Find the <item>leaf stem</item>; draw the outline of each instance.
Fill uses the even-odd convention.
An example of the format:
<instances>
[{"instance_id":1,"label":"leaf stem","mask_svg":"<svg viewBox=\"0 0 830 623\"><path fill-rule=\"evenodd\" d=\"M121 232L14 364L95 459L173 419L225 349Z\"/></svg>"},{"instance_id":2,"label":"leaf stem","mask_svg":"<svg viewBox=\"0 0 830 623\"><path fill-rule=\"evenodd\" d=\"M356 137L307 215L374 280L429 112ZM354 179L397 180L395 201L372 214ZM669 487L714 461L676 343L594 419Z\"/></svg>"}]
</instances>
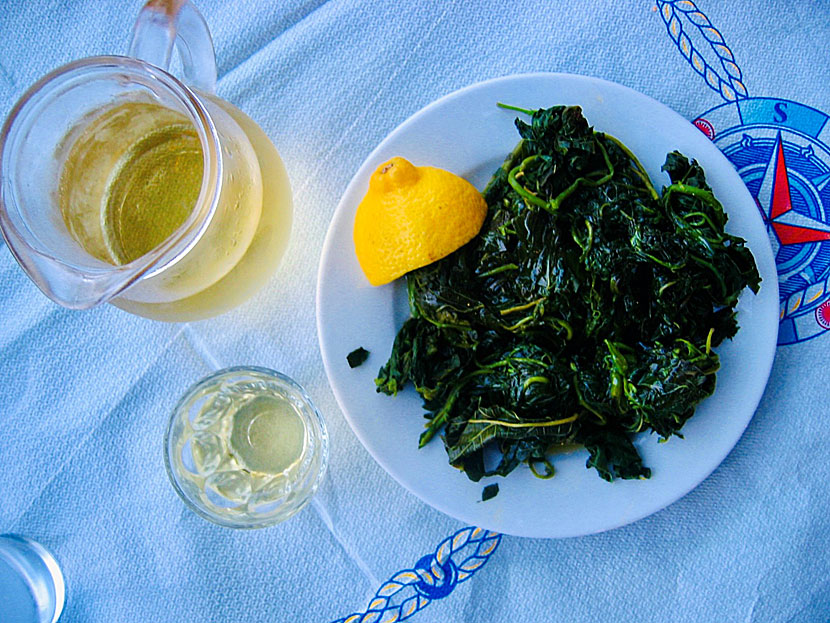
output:
<instances>
[{"instance_id":1,"label":"leaf stem","mask_svg":"<svg viewBox=\"0 0 830 623\"><path fill-rule=\"evenodd\" d=\"M680 182L675 182L663 190L663 200L666 204L671 194L675 192L696 197L705 203L717 209L722 209L721 205L712 192L695 186L691 186Z\"/></svg>"},{"instance_id":2,"label":"leaf stem","mask_svg":"<svg viewBox=\"0 0 830 623\"><path fill-rule=\"evenodd\" d=\"M503 171L505 175L508 175L515 165L515 162L520 158L523 151L524 143L524 139L521 139L516 146L505 159L500 167L500 171ZM497 174L495 174L488 183L482 193L486 197L488 197L491 190L500 184L501 177Z\"/></svg>"},{"instance_id":3,"label":"leaf stem","mask_svg":"<svg viewBox=\"0 0 830 623\"><path fill-rule=\"evenodd\" d=\"M606 183L614 176L614 168L611 162L606 149L599 140L597 143L602 153L608 172L602 177L596 180L592 180L585 176L578 178L569 186L561 192L547 204L546 209L552 213L558 210L564 200L577 190L580 185L587 185L592 187L596 187Z\"/></svg>"},{"instance_id":4,"label":"leaf stem","mask_svg":"<svg viewBox=\"0 0 830 623\"><path fill-rule=\"evenodd\" d=\"M549 384L550 380L546 377L538 375L536 376L528 377L522 384L523 389L525 390L531 385L535 383Z\"/></svg>"},{"instance_id":5,"label":"leaf stem","mask_svg":"<svg viewBox=\"0 0 830 623\"><path fill-rule=\"evenodd\" d=\"M500 315L504 316L517 311L522 311L536 306L545 300L545 296L525 304L512 307L505 309L499 311Z\"/></svg>"},{"instance_id":6,"label":"leaf stem","mask_svg":"<svg viewBox=\"0 0 830 623\"><path fill-rule=\"evenodd\" d=\"M518 173L522 172L525 166L539 157L537 155L533 155L526 158L518 165L513 168L508 174L507 180L509 184L526 202L545 209L549 209L548 202L540 198L519 183L517 179Z\"/></svg>"},{"instance_id":7,"label":"leaf stem","mask_svg":"<svg viewBox=\"0 0 830 623\"><path fill-rule=\"evenodd\" d=\"M565 340L570 341L573 337L574 333L572 327L568 322L563 319L552 317L548 320L566 331L566 335Z\"/></svg>"},{"instance_id":8,"label":"leaf stem","mask_svg":"<svg viewBox=\"0 0 830 623\"><path fill-rule=\"evenodd\" d=\"M555 474L555 469L548 459L528 459L527 464L534 476L544 480L552 478ZM544 474L539 473L535 467L535 463L540 463L544 465L546 470Z\"/></svg>"},{"instance_id":9,"label":"leaf stem","mask_svg":"<svg viewBox=\"0 0 830 623\"><path fill-rule=\"evenodd\" d=\"M537 111L535 110L527 109L511 105L505 104L501 102L497 102L497 106L502 109L514 111L523 113L531 116Z\"/></svg>"},{"instance_id":10,"label":"leaf stem","mask_svg":"<svg viewBox=\"0 0 830 623\"><path fill-rule=\"evenodd\" d=\"M495 268L485 272L478 275L479 278L482 278L490 276L509 270L518 270L519 266L513 263L508 263Z\"/></svg>"},{"instance_id":11,"label":"leaf stem","mask_svg":"<svg viewBox=\"0 0 830 623\"><path fill-rule=\"evenodd\" d=\"M659 200L659 197L654 187L651 182L645 169L634 153L617 138L607 133L598 133L603 137L608 139L614 143L629 157L636 167L635 171L645 184L654 200Z\"/></svg>"},{"instance_id":12,"label":"leaf stem","mask_svg":"<svg viewBox=\"0 0 830 623\"><path fill-rule=\"evenodd\" d=\"M427 424L427 428L421 435L419 439L419 449L423 447L431 440L439 429L446 423L450 412L461 391L466 384L476 376L488 373L489 369L481 369L470 373L461 378L450 392L443 406Z\"/></svg>"},{"instance_id":13,"label":"leaf stem","mask_svg":"<svg viewBox=\"0 0 830 623\"><path fill-rule=\"evenodd\" d=\"M578 402L581 406L594 415L598 418L601 424L605 425L607 422L606 418L598 411L589 404L584 398L578 386L578 378L576 373L574 376L574 385L573 385L575 392L577 395Z\"/></svg>"},{"instance_id":14,"label":"leaf stem","mask_svg":"<svg viewBox=\"0 0 830 623\"><path fill-rule=\"evenodd\" d=\"M531 421L527 422L510 422L501 420L489 419L469 419L468 423L494 424L510 428L524 428L547 427L558 426L572 422L579 418L579 414L575 414L569 417L556 420L543 421L535 422Z\"/></svg>"}]
</instances>

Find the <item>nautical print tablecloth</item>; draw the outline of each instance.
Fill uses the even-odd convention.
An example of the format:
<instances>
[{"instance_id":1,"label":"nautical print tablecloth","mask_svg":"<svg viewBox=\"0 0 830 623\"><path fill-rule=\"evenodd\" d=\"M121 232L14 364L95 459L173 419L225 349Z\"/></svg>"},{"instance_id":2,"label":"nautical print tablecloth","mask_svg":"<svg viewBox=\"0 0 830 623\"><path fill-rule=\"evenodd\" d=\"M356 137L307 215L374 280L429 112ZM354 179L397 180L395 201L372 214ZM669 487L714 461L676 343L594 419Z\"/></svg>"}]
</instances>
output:
<instances>
[{"instance_id":1,"label":"nautical print tablecloth","mask_svg":"<svg viewBox=\"0 0 830 623\"><path fill-rule=\"evenodd\" d=\"M390 621L453 622L538 621L809 622L830 620L830 525L828 442L830 322L830 53L830 5L820 0L668 1L341 0L199 0L216 43L220 94L255 118L276 143L287 165L295 196L295 224L286 258L264 291L238 309L216 319L186 325L154 323L108 307L81 313L61 309L42 296L4 249L0 254L0 530L38 538L54 552L67 575L68 599L63 620L70 622L183 621ZM758 200L778 261L781 284L780 344L767 391L743 438L716 472L688 496L647 519L608 533L563 540L531 540L497 535L458 523L412 497L375 463L351 432L328 387L317 346L314 317L316 267L329 220L347 183L372 148L397 125L426 104L456 89L487 78L532 71L572 72L616 81L654 97L690 119L729 156ZM260 531L233 531L209 524L184 508L167 481L160 453L166 415L185 388L213 369L240 363L277 368L305 386L327 419L331 438L330 472L314 504L284 525ZM84 56L125 52L139 1L5 0L0 1L0 111L4 117L31 82L56 66ZM789 201L773 189L787 183Z\"/></svg>"}]
</instances>

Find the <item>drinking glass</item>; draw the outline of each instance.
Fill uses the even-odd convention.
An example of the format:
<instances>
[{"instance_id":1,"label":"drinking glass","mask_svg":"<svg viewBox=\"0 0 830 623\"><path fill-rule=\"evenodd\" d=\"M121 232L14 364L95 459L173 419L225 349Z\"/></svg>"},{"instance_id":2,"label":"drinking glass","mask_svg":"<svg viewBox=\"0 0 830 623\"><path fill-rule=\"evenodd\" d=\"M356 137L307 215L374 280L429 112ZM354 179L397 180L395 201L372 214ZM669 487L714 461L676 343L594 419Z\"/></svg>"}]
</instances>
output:
<instances>
[{"instance_id":1,"label":"drinking glass","mask_svg":"<svg viewBox=\"0 0 830 623\"><path fill-rule=\"evenodd\" d=\"M62 573L55 559L41 544L22 536L14 534L1 534L0 539L0 607L0 620L4 623L56 623L63 609L65 598L65 586Z\"/></svg>"},{"instance_id":2,"label":"drinking glass","mask_svg":"<svg viewBox=\"0 0 830 623\"><path fill-rule=\"evenodd\" d=\"M234 367L218 371L192 386L174 408L164 440L164 461L173 487L188 507L202 517L226 527L243 528L265 527L284 521L299 511L311 500L324 475L328 458L328 436L324 420L303 388L287 376L275 371L258 367Z\"/></svg>"}]
</instances>

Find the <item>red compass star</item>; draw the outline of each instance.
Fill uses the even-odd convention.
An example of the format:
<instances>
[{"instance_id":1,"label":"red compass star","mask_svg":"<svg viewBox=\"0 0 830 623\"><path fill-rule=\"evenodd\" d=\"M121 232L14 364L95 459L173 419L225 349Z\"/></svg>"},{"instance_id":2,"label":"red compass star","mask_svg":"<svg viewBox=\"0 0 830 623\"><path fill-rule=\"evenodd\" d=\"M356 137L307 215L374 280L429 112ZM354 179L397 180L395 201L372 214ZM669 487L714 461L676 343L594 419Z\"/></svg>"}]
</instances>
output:
<instances>
[{"instance_id":1,"label":"red compass star","mask_svg":"<svg viewBox=\"0 0 830 623\"><path fill-rule=\"evenodd\" d=\"M776 256L780 246L819 242L830 240L830 225L821 221L802 214L793 210L789 179L781 135L779 131L771 159L768 164L756 198L756 202L768 227L774 231L775 235L771 240Z\"/></svg>"}]
</instances>

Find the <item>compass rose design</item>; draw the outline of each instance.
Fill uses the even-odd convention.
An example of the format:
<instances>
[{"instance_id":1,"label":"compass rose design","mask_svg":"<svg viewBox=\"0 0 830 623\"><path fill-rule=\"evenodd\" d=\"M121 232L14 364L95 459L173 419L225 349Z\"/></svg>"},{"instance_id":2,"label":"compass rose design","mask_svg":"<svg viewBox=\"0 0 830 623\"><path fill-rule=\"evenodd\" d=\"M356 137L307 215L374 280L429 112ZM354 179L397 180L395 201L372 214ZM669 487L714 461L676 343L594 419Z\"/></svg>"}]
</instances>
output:
<instances>
[{"instance_id":1,"label":"compass rose design","mask_svg":"<svg viewBox=\"0 0 830 623\"><path fill-rule=\"evenodd\" d=\"M779 344L796 343L822 334L830 328L830 191L830 151L824 141L830 139L830 128L824 129L827 123L816 124L815 112L828 121L825 115L795 102L766 98L750 98L720 106L705 113L696 120L696 125L711 132L711 138L733 164L754 197L768 232L778 271L781 308L780 313ZM805 118L814 122L805 133Z\"/></svg>"},{"instance_id":2,"label":"compass rose design","mask_svg":"<svg viewBox=\"0 0 830 623\"><path fill-rule=\"evenodd\" d=\"M792 200L789 177L783 144L780 131L777 136L773 154L768 164L757 195L755 198L769 233L774 255L778 258L781 246L797 245L822 242L830 240L830 225L818 219L794 210ZM817 190L830 181L830 173L825 173L815 180ZM813 152L809 146L805 151L807 156Z\"/></svg>"},{"instance_id":3,"label":"compass rose design","mask_svg":"<svg viewBox=\"0 0 830 623\"><path fill-rule=\"evenodd\" d=\"M694 71L702 77L708 87L727 101L703 113L693 123L719 147L736 168L755 199L768 232L778 271L780 300L779 344L793 344L822 335L830 330L830 147L830 116L816 109L787 99L750 96L734 54L719 31L692 0L655 0L670 38Z\"/></svg>"}]
</instances>

